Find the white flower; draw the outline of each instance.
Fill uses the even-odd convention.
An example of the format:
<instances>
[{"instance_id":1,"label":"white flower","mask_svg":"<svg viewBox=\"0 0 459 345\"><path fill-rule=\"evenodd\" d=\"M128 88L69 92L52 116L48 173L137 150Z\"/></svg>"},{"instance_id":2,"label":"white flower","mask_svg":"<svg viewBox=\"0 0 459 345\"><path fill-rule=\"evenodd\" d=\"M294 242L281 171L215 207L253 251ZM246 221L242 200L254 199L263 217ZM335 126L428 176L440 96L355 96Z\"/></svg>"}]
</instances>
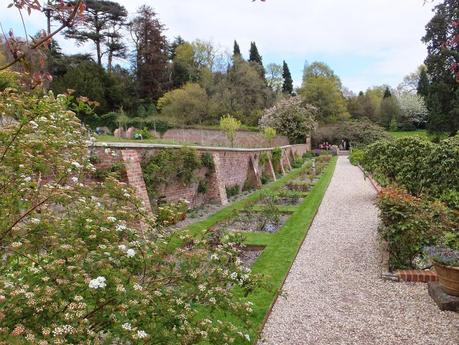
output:
<instances>
[{"instance_id":1,"label":"white flower","mask_svg":"<svg viewBox=\"0 0 459 345\"><path fill-rule=\"evenodd\" d=\"M110 217L107 217L107 220L110 222L114 223L118 220L114 217L112 216L108 216Z\"/></svg>"},{"instance_id":2,"label":"white flower","mask_svg":"<svg viewBox=\"0 0 459 345\"><path fill-rule=\"evenodd\" d=\"M29 182L33 179L29 176L28 176L24 178L25 183L26 182Z\"/></svg>"},{"instance_id":3,"label":"white flower","mask_svg":"<svg viewBox=\"0 0 459 345\"><path fill-rule=\"evenodd\" d=\"M131 324L129 323L124 323L122 326L123 329L127 330L131 330L132 328Z\"/></svg>"},{"instance_id":4,"label":"white flower","mask_svg":"<svg viewBox=\"0 0 459 345\"><path fill-rule=\"evenodd\" d=\"M79 163L75 161L74 161L70 164L72 165L76 168L78 169L82 167L81 166L80 163Z\"/></svg>"},{"instance_id":5,"label":"white flower","mask_svg":"<svg viewBox=\"0 0 459 345\"><path fill-rule=\"evenodd\" d=\"M209 299L210 303L215 304L216 303L216 299L213 297L212 297Z\"/></svg>"},{"instance_id":6,"label":"white flower","mask_svg":"<svg viewBox=\"0 0 459 345\"><path fill-rule=\"evenodd\" d=\"M121 251L125 252L127 250L127 246L125 245L119 245L118 247Z\"/></svg>"},{"instance_id":7,"label":"white flower","mask_svg":"<svg viewBox=\"0 0 459 345\"><path fill-rule=\"evenodd\" d=\"M235 279L237 278L237 274L238 273L235 272L231 273L230 278L234 280Z\"/></svg>"},{"instance_id":8,"label":"white flower","mask_svg":"<svg viewBox=\"0 0 459 345\"><path fill-rule=\"evenodd\" d=\"M78 178L74 176L74 177L71 178L72 182L77 183L78 182Z\"/></svg>"},{"instance_id":9,"label":"white flower","mask_svg":"<svg viewBox=\"0 0 459 345\"><path fill-rule=\"evenodd\" d=\"M119 232L123 231L127 229L126 225L122 224L117 224L116 227L116 231L120 231Z\"/></svg>"},{"instance_id":10,"label":"white flower","mask_svg":"<svg viewBox=\"0 0 459 345\"><path fill-rule=\"evenodd\" d=\"M128 249L126 253L127 256L130 257L134 257L136 255L136 251L133 249Z\"/></svg>"},{"instance_id":11,"label":"white flower","mask_svg":"<svg viewBox=\"0 0 459 345\"><path fill-rule=\"evenodd\" d=\"M140 285L136 283L137 284L134 284L133 288L135 289L133 290L139 291L143 290L143 287Z\"/></svg>"},{"instance_id":12,"label":"white flower","mask_svg":"<svg viewBox=\"0 0 459 345\"><path fill-rule=\"evenodd\" d=\"M250 342L250 338L249 334L245 334L245 336L244 336L248 342L249 340Z\"/></svg>"},{"instance_id":13,"label":"white flower","mask_svg":"<svg viewBox=\"0 0 459 345\"><path fill-rule=\"evenodd\" d=\"M38 128L38 124L34 121L30 121L30 125L34 128Z\"/></svg>"},{"instance_id":14,"label":"white flower","mask_svg":"<svg viewBox=\"0 0 459 345\"><path fill-rule=\"evenodd\" d=\"M201 284L198 286L198 289L203 292L203 291L207 290L206 289L205 285Z\"/></svg>"},{"instance_id":15,"label":"white flower","mask_svg":"<svg viewBox=\"0 0 459 345\"><path fill-rule=\"evenodd\" d=\"M40 223L40 219L35 218L31 218L30 221L32 224L39 224Z\"/></svg>"},{"instance_id":16,"label":"white flower","mask_svg":"<svg viewBox=\"0 0 459 345\"><path fill-rule=\"evenodd\" d=\"M148 337L148 335L145 331L141 330L140 329L137 333L138 338L142 339Z\"/></svg>"},{"instance_id":17,"label":"white flower","mask_svg":"<svg viewBox=\"0 0 459 345\"><path fill-rule=\"evenodd\" d=\"M219 260L219 258L217 254L212 254L210 258L210 259L215 261Z\"/></svg>"},{"instance_id":18,"label":"white flower","mask_svg":"<svg viewBox=\"0 0 459 345\"><path fill-rule=\"evenodd\" d=\"M94 289L105 288L106 286L106 278L101 276L98 277L94 279L89 282L89 288Z\"/></svg>"}]
</instances>

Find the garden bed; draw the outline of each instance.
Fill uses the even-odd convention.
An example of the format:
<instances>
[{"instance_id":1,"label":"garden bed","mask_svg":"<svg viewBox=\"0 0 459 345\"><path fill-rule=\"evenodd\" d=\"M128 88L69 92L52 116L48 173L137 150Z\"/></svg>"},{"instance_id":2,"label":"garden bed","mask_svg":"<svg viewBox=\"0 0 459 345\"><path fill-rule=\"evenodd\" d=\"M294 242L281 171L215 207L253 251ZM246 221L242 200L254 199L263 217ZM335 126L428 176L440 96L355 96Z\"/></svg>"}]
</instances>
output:
<instances>
[{"instance_id":1,"label":"garden bed","mask_svg":"<svg viewBox=\"0 0 459 345\"><path fill-rule=\"evenodd\" d=\"M242 261L242 265L247 268L251 268L258 258L261 255L265 248L265 246L247 246L241 250L241 253L239 257Z\"/></svg>"},{"instance_id":2,"label":"garden bed","mask_svg":"<svg viewBox=\"0 0 459 345\"><path fill-rule=\"evenodd\" d=\"M285 224L289 217L289 215L285 214L280 214L277 219L272 218L267 216L264 212L240 212L238 215L217 225L217 229L223 229L228 231L247 232L260 232L275 233Z\"/></svg>"}]
</instances>

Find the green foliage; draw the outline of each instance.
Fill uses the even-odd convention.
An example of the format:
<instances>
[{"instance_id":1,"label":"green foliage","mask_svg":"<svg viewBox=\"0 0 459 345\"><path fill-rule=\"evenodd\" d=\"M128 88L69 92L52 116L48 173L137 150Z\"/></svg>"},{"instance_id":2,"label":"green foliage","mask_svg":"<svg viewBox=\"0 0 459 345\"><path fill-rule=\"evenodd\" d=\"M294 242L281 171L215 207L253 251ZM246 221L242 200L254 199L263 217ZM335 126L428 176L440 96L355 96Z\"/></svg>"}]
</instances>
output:
<instances>
[{"instance_id":1,"label":"green foliage","mask_svg":"<svg viewBox=\"0 0 459 345\"><path fill-rule=\"evenodd\" d=\"M161 205L155 209L156 221L156 225L159 227L166 227L177 224L185 219L188 211L188 202L184 200L179 201L174 203L168 203Z\"/></svg>"},{"instance_id":2,"label":"green foliage","mask_svg":"<svg viewBox=\"0 0 459 345\"><path fill-rule=\"evenodd\" d=\"M388 96L383 98L381 102L377 122L381 125L390 130L391 122L394 118L396 122L400 114L400 106L396 97ZM394 128L397 129L397 124L395 124ZM389 93L390 96L390 90Z\"/></svg>"},{"instance_id":3,"label":"green foliage","mask_svg":"<svg viewBox=\"0 0 459 345\"><path fill-rule=\"evenodd\" d=\"M134 138L140 137L141 136L143 140L154 139L154 134L153 136L147 128L143 128L142 130L136 130L134 134Z\"/></svg>"},{"instance_id":4,"label":"green foliage","mask_svg":"<svg viewBox=\"0 0 459 345\"><path fill-rule=\"evenodd\" d=\"M312 135L312 143L315 147L324 142L328 142L332 144L340 144L342 140L348 140L350 145L353 147L358 147L367 145L379 140L385 139L389 139L390 137L383 128L366 119L356 120L343 122L338 125L331 125L319 127Z\"/></svg>"},{"instance_id":5,"label":"green foliage","mask_svg":"<svg viewBox=\"0 0 459 345\"><path fill-rule=\"evenodd\" d=\"M277 147L272 150L272 154L271 158L273 166L275 167L280 163L282 156L282 149L278 147Z\"/></svg>"},{"instance_id":6,"label":"green foliage","mask_svg":"<svg viewBox=\"0 0 459 345\"><path fill-rule=\"evenodd\" d=\"M425 199L420 199L409 195L397 189L386 189L380 194L378 203L382 225L380 228L381 237L387 241L390 255L390 265L392 269L403 268L410 268L414 266L413 262L416 256L420 255L425 247L438 244L442 236L446 233L451 231L455 232L459 231L459 214L451 210L441 203L437 202L432 202Z\"/></svg>"},{"instance_id":7,"label":"green foliage","mask_svg":"<svg viewBox=\"0 0 459 345\"><path fill-rule=\"evenodd\" d=\"M234 143L237 131L241 126L241 122L238 120L229 115L225 115L227 116L223 116L220 120L220 128L225 134L231 145L231 147L234 147Z\"/></svg>"},{"instance_id":8,"label":"green foliage","mask_svg":"<svg viewBox=\"0 0 459 345\"><path fill-rule=\"evenodd\" d=\"M19 86L19 74L13 71L7 69L7 70L0 71L0 91L2 91L7 88L18 88Z\"/></svg>"},{"instance_id":9,"label":"green foliage","mask_svg":"<svg viewBox=\"0 0 459 345\"><path fill-rule=\"evenodd\" d=\"M246 334L251 324L247 322L251 305L247 303L246 296L257 287L253 275L240 265L236 259L240 253L241 239L230 234L224 238L216 233L202 233L197 242L185 232L178 237L155 227L155 222L128 186L111 178L99 183L89 180L92 168L88 158L87 133L73 112L68 110L66 97L48 93L45 97L8 91L0 93L0 114L17 120L0 130L0 183L2 190L0 201L0 256L1 344L43 343L87 343L160 344L215 343L235 341L248 344ZM220 317L229 314L232 320ZM225 269L233 275L222 274ZM177 325L175 332L170 325Z\"/></svg>"},{"instance_id":10,"label":"green foliage","mask_svg":"<svg viewBox=\"0 0 459 345\"><path fill-rule=\"evenodd\" d=\"M300 93L305 103L313 105L318 109L317 120L321 123L333 123L339 120L346 119L350 116L347 111L346 103L341 91L341 82L339 79L329 67L322 63L316 62L305 68L303 83Z\"/></svg>"},{"instance_id":11,"label":"green foliage","mask_svg":"<svg viewBox=\"0 0 459 345\"><path fill-rule=\"evenodd\" d=\"M241 192L241 190L240 186L236 184L237 185L230 186L226 186L226 193L228 198L230 198L237 195Z\"/></svg>"},{"instance_id":12,"label":"green foliage","mask_svg":"<svg viewBox=\"0 0 459 345\"><path fill-rule=\"evenodd\" d=\"M411 194L416 196L424 193L434 197L439 197L445 191L450 189L459 190L459 146L457 137L441 141L438 145L417 137L404 137L391 142L387 141L380 141L368 146L365 151L364 158L362 162L363 167L379 180L383 184L395 183L404 188Z\"/></svg>"},{"instance_id":13,"label":"green foliage","mask_svg":"<svg viewBox=\"0 0 459 345\"><path fill-rule=\"evenodd\" d=\"M288 137L291 143L306 143L306 138L317 126L316 118L317 110L316 108L303 102L300 97L290 97L281 100L274 106L265 110L263 116L260 120L260 126L263 128L272 127L279 133Z\"/></svg>"},{"instance_id":14,"label":"green foliage","mask_svg":"<svg viewBox=\"0 0 459 345\"><path fill-rule=\"evenodd\" d=\"M110 167L106 168L96 168L95 173L94 171L93 176L97 179L101 181L103 181L109 177L110 176L122 181L126 179L127 174L125 165L121 162L119 162L111 165Z\"/></svg>"},{"instance_id":15,"label":"green foliage","mask_svg":"<svg viewBox=\"0 0 459 345\"><path fill-rule=\"evenodd\" d=\"M204 121L205 122L208 117L208 97L206 92L199 84L188 83L181 88L173 90L168 92L158 100L157 106L161 113L164 117L174 119L177 124L183 124L187 125L200 123Z\"/></svg>"},{"instance_id":16,"label":"green foliage","mask_svg":"<svg viewBox=\"0 0 459 345\"><path fill-rule=\"evenodd\" d=\"M202 166L207 168L209 172L211 172L215 170L215 163L213 157L210 153L206 152L207 153L203 153L201 157L201 162Z\"/></svg>"},{"instance_id":17,"label":"green foliage","mask_svg":"<svg viewBox=\"0 0 459 345\"><path fill-rule=\"evenodd\" d=\"M293 80L288 66L286 62L284 60L283 62L283 77L284 81L282 89L284 93L288 95L292 95L293 91Z\"/></svg>"},{"instance_id":18,"label":"green foliage","mask_svg":"<svg viewBox=\"0 0 459 345\"><path fill-rule=\"evenodd\" d=\"M184 147L177 149L167 149L159 151L158 153L149 157L145 157L142 163L142 168L147 190L151 199L156 199L163 188L175 181L179 181L185 185L189 185L196 178L195 174L196 170L200 168L202 163L195 149Z\"/></svg>"},{"instance_id":19,"label":"green foliage","mask_svg":"<svg viewBox=\"0 0 459 345\"><path fill-rule=\"evenodd\" d=\"M351 164L355 165L359 165L363 159L364 157L364 150L355 148L354 150L353 148L349 156L349 161L350 159Z\"/></svg>"},{"instance_id":20,"label":"green foliage","mask_svg":"<svg viewBox=\"0 0 459 345\"><path fill-rule=\"evenodd\" d=\"M203 179L199 180L197 191L200 194L206 194L208 191L208 181L206 179Z\"/></svg>"},{"instance_id":21,"label":"green foliage","mask_svg":"<svg viewBox=\"0 0 459 345\"><path fill-rule=\"evenodd\" d=\"M458 4L457 0L444 0L437 5L434 9L434 16L430 22L426 25L426 34L423 38L423 42L427 44L428 55L425 61L428 76L431 84L427 87L427 81L423 80L423 84L420 92L424 96L430 113L428 119L427 128L432 132L446 132L453 135L457 133L459 126L459 73L457 65L459 44L457 38L459 34L459 29L457 25L459 18Z\"/></svg>"},{"instance_id":22,"label":"green foliage","mask_svg":"<svg viewBox=\"0 0 459 345\"><path fill-rule=\"evenodd\" d=\"M265 127L263 131L263 134L266 140L268 141L269 145L272 145L274 139L276 138L277 134L276 130L274 128L270 127Z\"/></svg>"}]
</instances>

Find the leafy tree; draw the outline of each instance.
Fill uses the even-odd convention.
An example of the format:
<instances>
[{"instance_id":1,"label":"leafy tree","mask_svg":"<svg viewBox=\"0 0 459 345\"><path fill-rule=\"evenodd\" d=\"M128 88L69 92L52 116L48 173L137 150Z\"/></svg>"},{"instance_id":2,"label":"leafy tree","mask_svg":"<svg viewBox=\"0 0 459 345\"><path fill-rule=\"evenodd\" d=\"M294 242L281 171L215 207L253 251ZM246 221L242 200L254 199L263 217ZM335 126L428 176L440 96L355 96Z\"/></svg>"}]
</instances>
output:
<instances>
[{"instance_id":1,"label":"leafy tree","mask_svg":"<svg viewBox=\"0 0 459 345\"><path fill-rule=\"evenodd\" d=\"M413 92L404 91L398 94L398 102L400 106L400 112L398 121L400 129L405 130L410 130L423 127L427 119L428 113L424 100L421 96Z\"/></svg>"},{"instance_id":2,"label":"leafy tree","mask_svg":"<svg viewBox=\"0 0 459 345\"><path fill-rule=\"evenodd\" d=\"M446 132L453 134L457 132L459 128L459 27L457 23L459 22L459 0L444 0L434 8L434 16L426 27L426 34L422 39L427 45L428 55L425 61L430 82L430 85L426 102L430 113L427 126L429 130L434 131Z\"/></svg>"},{"instance_id":3,"label":"leafy tree","mask_svg":"<svg viewBox=\"0 0 459 345\"><path fill-rule=\"evenodd\" d=\"M134 55L134 67L137 79L137 90L139 98L148 102L155 101L162 95L166 86L167 79L168 57L168 46L166 38L164 34L164 27L160 22L154 10L150 7L144 5L139 8L136 16L130 25L131 35L133 39L135 48Z\"/></svg>"},{"instance_id":4,"label":"leafy tree","mask_svg":"<svg viewBox=\"0 0 459 345\"><path fill-rule=\"evenodd\" d=\"M289 95L292 95L293 93L293 80L288 66L286 62L284 60L283 62L283 74L282 74L284 81L282 89L283 89L283 92Z\"/></svg>"},{"instance_id":5,"label":"leafy tree","mask_svg":"<svg viewBox=\"0 0 459 345\"><path fill-rule=\"evenodd\" d=\"M231 147L234 147L234 142L236 135L237 131L241 126L241 122L238 120L234 118L229 115L225 115L227 116L223 116L220 120L220 127L221 129L226 135L231 144Z\"/></svg>"},{"instance_id":6,"label":"leafy tree","mask_svg":"<svg viewBox=\"0 0 459 345\"><path fill-rule=\"evenodd\" d=\"M181 88L173 90L168 92L158 100L158 108L163 116L173 122L180 124L188 125L206 122L208 119L208 105L209 100L206 92L199 84L188 83Z\"/></svg>"},{"instance_id":7,"label":"leafy tree","mask_svg":"<svg viewBox=\"0 0 459 345\"><path fill-rule=\"evenodd\" d=\"M86 0L85 20L67 29L65 33L66 37L77 40L80 44L90 41L96 46L96 60L99 66L102 66L102 58L104 54L108 53L108 65L110 70L112 65L112 61L114 57L124 56L126 47L122 41L122 37L120 30L125 24L127 16L127 11L123 6L116 2L105 0Z\"/></svg>"},{"instance_id":8,"label":"leafy tree","mask_svg":"<svg viewBox=\"0 0 459 345\"><path fill-rule=\"evenodd\" d=\"M304 102L299 96L280 100L277 104L270 108L265 110L263 116L260 120L260 126L264 129L268 127L274 128L279 133L288 137L291 143L305 143L308 135L317 127L317 123L315 117L317 113L317 109L313 106L304 103Z\"/></svg>"},{"instance_id":9,"label":"leafy tree","mask_svg":"<svg viewBox=\"0 0 459 345\"><path fill-rule=\"evenodd\" d=\"M258 71L252 64L242 60L236 60L227 75L223 76L217 81L212 98L214 104L217 111L217 115L221 116L225 114L229 114L236 117L245 124L250 125L257 125L262 110L272 105L274 96L272 92L260 75Z\"/></svg>"},{"instance_id":10,"label":"leafy tree","mask_svg":"<svg viewBox=\"0 0 459 345\"><path fill-rule=\"evenodd\" d=\"M283 71L282 66L274 63L270 63L266 68L266 73L267 77L266 78L268 86L272 89L274 93L278 94L282 92L283 84L284 84Z\"/></svg>"},{"instance_id":11,"label":"leafy tree","mask_svg":"<svg viewBox=\"0 0 459 345\"><path fill-rule=\"evenodd\" d=\"M300 93L305 102L314 106L318 109L317 120L322 123L331 123L350 117L347 111L346 102L341 91L341 81L327 65L319 62L315 62L307 67L304 72L304 76L303 85L300 91Z\"/></svg>"},{"instance_id":12,"label":"leafy tree","mask_svg":"<svg viewBox=\"0 0 459 345\"><path fill-rule=\"evenodd\" d=\"M389 88L390 87L386 87L386 88L383 95L383 99L386 99L392 97L392 94Z\"/></svg>"},{"instance_id":13,"label":"leafy tree","mask_svg":"<svg viewBox=\"0 0 459 345\"><path fill-rule=\"evenodd\" d=\"M176 51L177 47L187 42L180 36L177 36L173 41L173 42L169 44L169 58L170 60L174 60L176 56Z\"/></svg>"}]
</instances>

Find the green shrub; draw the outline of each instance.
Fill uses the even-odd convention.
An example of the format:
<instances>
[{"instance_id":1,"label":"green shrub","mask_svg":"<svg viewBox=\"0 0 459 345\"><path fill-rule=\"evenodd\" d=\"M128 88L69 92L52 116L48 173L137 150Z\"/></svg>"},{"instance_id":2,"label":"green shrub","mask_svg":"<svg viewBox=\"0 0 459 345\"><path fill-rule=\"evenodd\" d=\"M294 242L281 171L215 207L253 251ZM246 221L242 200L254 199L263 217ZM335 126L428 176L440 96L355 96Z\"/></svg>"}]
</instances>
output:
<instances>
[{"instance_id":1,"label":"green shrub","mask_svg":"<svg viewBox=\"0 0 459 345\"><path fill-rule=\"evenodd\" d=\"M430 201L409 195L402 191L397 189L385 189L380 193L378 203L382 224L380 227L380 233L382 238L387 241L390 255L389 262L392 269L413 267L413 261L416 256L420 255L425 247L435 245L446 232L459 231L459 213L453 211L442 203L437 201Z\"/></svg>"},{"instance_id":2,"label":"green shrub","mask_svg":"<svg viewBox=\"0 0 459 345\"><path fill-rule=\"evenodd\" d=\"M134 138L136 138L136 139L141 137L143 140L154 139L154 134L153 136L147 128L144 128L140 130L136 130L134 134Z\"/></svg>"},{"instance_id":3,"label":"green shrub","mask_svg":"<svg viewBox=\"0 0 459 345\"><path fill-rule=\"evenodd\" d=\"M272 154L272 158L271 158L273 166L275 166L280 163L282 156L282 149L278 147L277 147L273 149Z\"/></svg>"},{"instance_id":4,"label":"green shrub","mask_svg":"<svg viewBox=\"0 0 459 345\"><path fill-rule=\"evenodd\" d=\"M227 186L226 189L227 197L230 198L237 195L241 192L241 190L240 186L236 184L236 185L231 186Z\"/></svg>"},{"instance_id":5,"label":"green shrub","mask_svg":"<svg viewBox=\"0 0 459 345\"><path fill-rule=\"evenodd\" d=\"M208 191L208 183L206 179L201 179L199 182L198 186L197 191L199 194L206 194Z\"/></svg>"},{"instance_id":6,"label":"green shrub","mask_svg":"<svg viewBox=\"0 0 459 345\"><path fill-rule=\"evenodd\" d=\"M157 198L160 190L169 184L174 181L178 181L186 185L188 185L196 179L196 170L202 167L202 162L195 149L184 147L177 149L165 149L152 156L144 158L142 165L143 175L150 198L153 199Z\"/></svg>"},{"instance_id":7,"label":"green shrub","mask_svg":"<svg viewBox=\"0 0 459 345\"><path fill-rule=\"evenodd\" d=\"M207 168L210 172L215 170L215 164L212 156L210 153L206 152L207 153L202 154L201 158L201 162L202 166Z\"/></svg>"},{"instance_id":8,"label":"green shrub","mask_svg":"<svg viewBox=\"0 0 459 345\"><path fill-rule=\"evenodd\" d=\"M349 157L351 164L355 165L359 165L362 160L363 160L364 156L364 150L360 149L353 149L350 154Z\"/></svg>"},{"instance_id":9,"label":"green shrub","mask_svg":"<svg viewBox=\"0 0 459 345\"><path fill-rule=\"evenodd\" d=\"M185 219L187 214L188 208L188 202L184 200L180 200L180 201L171 203L167 203L158 207L155 211L156 219L156 225L159 227L165 227L169 226L174 225Z\"/></svg>"},{"instance_id":10,"label":"green shrub","mask_svg":"<svg viewBox=\"0 0 459 345\"><path fill-rule=\"evenodd\" d=\"M370 145L365 150L361 165L369 172L383 185L394 183L404 188L412 195L426 194L433 197L440 197L443 192L450 189L459 190L459 137L447 139L437 145L419 137L408 137L390 141L379 141Z\"/></svg>"}]
</instances>

